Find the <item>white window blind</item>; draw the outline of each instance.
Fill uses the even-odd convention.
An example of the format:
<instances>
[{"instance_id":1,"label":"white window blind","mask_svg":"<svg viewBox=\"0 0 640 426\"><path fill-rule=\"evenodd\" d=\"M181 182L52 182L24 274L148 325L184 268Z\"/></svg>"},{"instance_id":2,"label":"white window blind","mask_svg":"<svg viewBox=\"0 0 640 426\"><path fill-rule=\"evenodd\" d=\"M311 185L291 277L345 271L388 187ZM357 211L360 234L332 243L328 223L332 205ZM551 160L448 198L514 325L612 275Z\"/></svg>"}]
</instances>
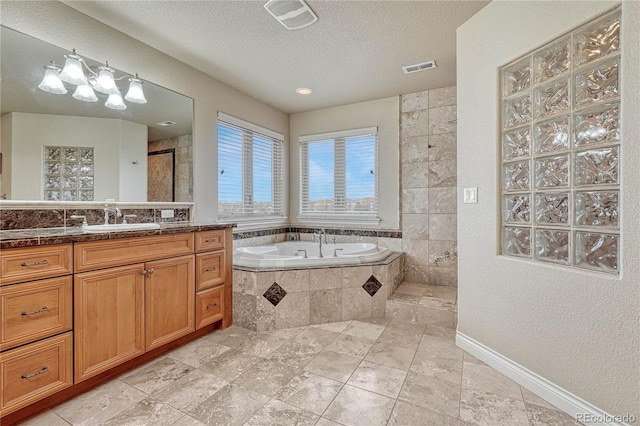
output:
<instances>
[{"instance_id":1,"label":"white window blind","mask_svg":"<svg viewBox=\"0 0 640 426\"><path fill-rule=\"evenodd\" d=\"M283 217L284 215L283 136L276 133L221 113L218 118L218 206L220 218L238 218Z\"/></svg>"},{"instance_id":2,"label":"white window blind","mask_svg":"<svg viewBox=\"0 0 640 426\"><path fill-rule=\"evenodd\" d=\"M300 183L301 217L340 217L347 220L351 217L358 218L378 218L377 165L377 127L316 135L304 136L300 138Z\"/></svg>"}]
</instances>

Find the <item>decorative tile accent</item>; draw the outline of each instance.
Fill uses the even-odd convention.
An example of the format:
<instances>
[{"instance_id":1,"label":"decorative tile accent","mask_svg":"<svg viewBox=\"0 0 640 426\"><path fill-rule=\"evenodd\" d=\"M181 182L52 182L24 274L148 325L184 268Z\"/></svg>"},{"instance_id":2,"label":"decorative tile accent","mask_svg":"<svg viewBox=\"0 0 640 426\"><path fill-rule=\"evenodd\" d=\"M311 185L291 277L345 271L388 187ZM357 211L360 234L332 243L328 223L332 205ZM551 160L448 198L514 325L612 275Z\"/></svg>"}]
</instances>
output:
<instances>
[{"instance_id":1,"label":"decorative tile accent","mask_svg":"<svg viewBox=\"0 0 640 426\"><path fill-rule=\"evenodd\" d=\"M288 293L277 283L275 281L263 295L265 298L275 306L279 304L286 295Z\"/></svg>"},{"instance_id":2,"label":"decorative tile accent","mask_svg":"<svg viewBox=\"0 0 640 426\"><path fill-rule=\"evenodd\" d=\"M362 286L366 292L370 294L369 295L373 297L383 285L372 275L371 276Z\"/></svg>"}]
</instances>

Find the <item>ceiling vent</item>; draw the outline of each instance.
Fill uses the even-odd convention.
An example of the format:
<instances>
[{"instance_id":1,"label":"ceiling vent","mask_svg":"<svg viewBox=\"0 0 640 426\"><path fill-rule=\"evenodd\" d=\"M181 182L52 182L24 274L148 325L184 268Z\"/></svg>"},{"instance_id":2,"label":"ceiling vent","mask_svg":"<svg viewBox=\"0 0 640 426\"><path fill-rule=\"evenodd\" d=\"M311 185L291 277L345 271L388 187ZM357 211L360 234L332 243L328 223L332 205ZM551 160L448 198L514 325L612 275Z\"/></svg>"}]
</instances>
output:
<instances>
[{"instance_id":1,"label":"ceiling vent","mask_svg":"<svg viewBox=\"0 0 640 426\"><path fill-rule=\"evenodd\" d=\"M315 14L305 2L301 0L269 0L264 6L267 11L287 29L292 30L303 28L312 24L318 20L317 16Z\"/></svg>"},{"instance_id":2,"label":"ceiling vent","mask_svg":"<svg viewBox=\"0 0 640 426\"><path fill-rule=\"evenodd\" d=\"M408 74L417 72L436 68L436 64L434 60L422 63L403 67L404 74Z\"/></svg>"}]
</instances>

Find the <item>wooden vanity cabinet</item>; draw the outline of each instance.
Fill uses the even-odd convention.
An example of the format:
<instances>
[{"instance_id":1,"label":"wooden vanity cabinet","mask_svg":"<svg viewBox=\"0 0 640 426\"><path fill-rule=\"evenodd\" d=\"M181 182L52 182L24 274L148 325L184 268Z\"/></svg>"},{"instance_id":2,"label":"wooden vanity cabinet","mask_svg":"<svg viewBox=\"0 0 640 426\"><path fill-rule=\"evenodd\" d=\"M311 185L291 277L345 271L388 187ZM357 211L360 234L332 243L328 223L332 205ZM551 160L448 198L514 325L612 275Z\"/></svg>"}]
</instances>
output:
<instances>
[{"instance_id":1,"label":"wooden vanity cabinet","mask_svg":"<svg viewBox=\"0 0 640 426\"><path fill-rule=\"evenodd\" d=\"M232 284L227 277L232 275L231 270L231 256L226 254L225 247L228 251L232 246L232 236L231 229L221 230L196 232L196 302L195 306L196 312L196 330L223 318L223 329L232 323L232 310L230 305L232 288Z\"/></svg>"}]
</instances>

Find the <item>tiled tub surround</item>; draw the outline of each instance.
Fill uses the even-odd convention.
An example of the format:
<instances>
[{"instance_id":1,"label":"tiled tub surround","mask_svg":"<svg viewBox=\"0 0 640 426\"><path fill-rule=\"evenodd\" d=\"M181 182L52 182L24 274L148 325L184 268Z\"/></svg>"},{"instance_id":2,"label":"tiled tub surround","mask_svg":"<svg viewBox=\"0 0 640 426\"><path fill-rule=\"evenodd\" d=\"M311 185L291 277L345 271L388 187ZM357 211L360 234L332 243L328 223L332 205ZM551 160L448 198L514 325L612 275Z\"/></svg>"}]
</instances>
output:
<instances>
[{"instance_id":1,"label":"tiled tub surround","mask_svg":"<svg viewBox=\"0 0 640 426\"><path fill-rule=\"evenodd\" d=\"M53 228L76 228L81 224L81 220L70 218L74 215L85 215L89 225L104 224L104 201L88 202L81 202L1 201L0 206L0 231L15 230ZM108 202L110 208L118 207L123 215L117 219L118 223L122 221L125 215L136 215L136 218L128 218L129 223L155 223L178 222L189 222L192 217L193 203L160 203ZM173 210L173 218L161 218L161 210ZM109 223L115 223L115 214L110 212Z\"/></svg>"},{"instance_id":2,"label":"tiled tub surround","mask_svg":"<svg viewBox=\"0 0 640 426\"><path fill-rule=\"evenodd\" d=\"M234 268L233 275L234 324L255 331L263 331L362 318L381 317L385 315L387 298L403 280L404 253L394 253L383 261L360 266L311 268L291 270L253 270L246 268Z\"/></svg>"},{"instance_id":3,"label":"tiled tub surround","mask_svg":"<svg viewBox=\"0 0 640 426\"><path fill-rule=\"evenodd\" d=\"M401 185L402 249L407 255L405 274L408 281L450 286L457 286L457 219L456 114L456 86L442 88L409 94L401 96L400 132L401 138Z\"/></svg>"}]
</instances>

